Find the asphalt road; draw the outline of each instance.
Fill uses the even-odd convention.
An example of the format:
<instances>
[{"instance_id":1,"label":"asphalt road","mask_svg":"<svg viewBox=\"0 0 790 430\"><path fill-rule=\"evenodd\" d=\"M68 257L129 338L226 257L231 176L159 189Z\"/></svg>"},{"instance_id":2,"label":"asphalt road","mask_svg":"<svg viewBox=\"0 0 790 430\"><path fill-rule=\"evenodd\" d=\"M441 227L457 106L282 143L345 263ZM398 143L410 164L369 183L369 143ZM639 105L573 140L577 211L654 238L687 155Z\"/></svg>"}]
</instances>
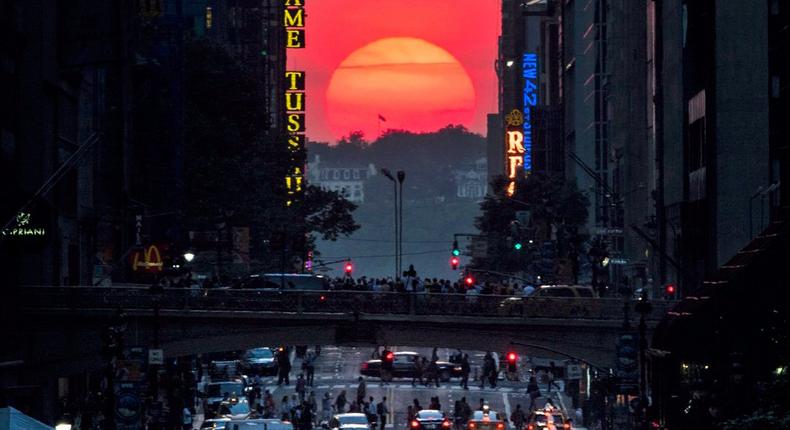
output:
<instances>
[{"instance_id":1,"label":"asphalt road","mask_svg":"<svg viewBox=\"0 0 790 430\"><path fill-rule=\"evenodd\" d=\"M480 388L479 381L473 379L482 363L485 351L463 351L469 354L472 368L468 390L461 389L459 377L447 382L441 382L440 387L412 386L411 379L397 379L385 385L379 378L366 378L366 399L372 395L377 403L386 395L390 413L387 428L406 430L407 407L417 398L423 408L428 406L431 397L438 396L443 411L452 417L454 402L464 396L472 409L477 409L481 398L493 410L509 417L512 410L519 404L526 410L530 401L526 393L526 382L515 382L500 380L495 388L488 387ZM344 389L349 403L356 399L360 364L371 358L373 347L346 347L324 346L314 363L315 368L314 385L307 390L314 391L321 417L321 400L326 392L330 393L333 403L338 394ZM278 406L283 396L295 394L294 383L301 370L301 360L294 357L291 375L290 385L276 386L276 377L263 377L263 389L268 389L273 395ZM432 349L425 348L391 347L392 351L416 351L427 357L431 357ZM554 392L549 394L554 404L560 406L570 403L569 399ZM456 351L441 348L437 351L441 360L447 360L450 354ZM537 407L543 407L546 401L546 397L538 398ZM522 370L529 368L527 363L520 363L518 367ZM541 386L542 393L547 393L547 387Z\"/></svg>"}]
</instances>

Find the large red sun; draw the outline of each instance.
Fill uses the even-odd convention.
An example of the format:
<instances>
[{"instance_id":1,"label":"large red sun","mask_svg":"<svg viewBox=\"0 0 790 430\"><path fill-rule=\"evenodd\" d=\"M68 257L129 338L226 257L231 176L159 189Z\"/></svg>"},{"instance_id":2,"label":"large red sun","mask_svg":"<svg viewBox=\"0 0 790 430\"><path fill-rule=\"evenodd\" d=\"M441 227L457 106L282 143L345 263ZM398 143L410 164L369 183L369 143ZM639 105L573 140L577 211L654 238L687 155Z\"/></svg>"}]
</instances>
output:
<instances>
[{"instance_id":1,"label":"large red sun","mask_svg":"<svg viewBox=\"0 0 790 430\"><path fill-rule=\"evenodd\" d=\"M334 71L327 89L326 98L327 115L330 127L335 137L341 137L352 131L362 131L369 140L375 139L380 131L388 129L401 129L417 132L431 132L450 124L470 125L475 109L475 92L470 78L460 63L447 51L422 39L406 37L384 38L370 43L352 52ZM382 123L379 119L379 115L386 119Z\"/></svg>"}]
</instances>

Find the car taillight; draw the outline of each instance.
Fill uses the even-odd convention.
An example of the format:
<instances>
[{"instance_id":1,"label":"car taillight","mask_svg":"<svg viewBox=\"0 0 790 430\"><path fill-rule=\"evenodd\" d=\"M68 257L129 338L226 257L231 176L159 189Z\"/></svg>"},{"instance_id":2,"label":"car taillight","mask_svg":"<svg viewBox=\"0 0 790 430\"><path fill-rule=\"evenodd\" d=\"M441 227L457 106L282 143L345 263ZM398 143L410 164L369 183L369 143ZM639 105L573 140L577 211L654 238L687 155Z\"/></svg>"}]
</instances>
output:
<instances>
[{"instance_id":1,"label":"car taillight","mask_svg":"<svg viewBox=\"0 0 790 430\"><path fill-rule=\"evenodd\" d=\"M468 424L468 428L471 429L475 429L476 427L475 423L473 422L469 422Z\"/></svg>"},{"instance_id":2,"label":"car taillight","mask_svg":"<svg viewBox=\"0 0 790 430\"><path fill-rule=\"evenodd\" d=\"M571 427L570 423L567 423L567 422L563 424L563 429L566 430L570 430L571 428Z\"/></svg>"},{"instance_id":3,"label":"car taillight","mask_svg":"<svg viewBox=\"0 0 790 430\"><path fill-rule=\"evenodd\" d=\"M368 363L362 363L361 365L361 369L363 370L367 370L368 368Z\"/></svg>"},{"instance_id":4,"label":"car taillight","mask_svg":"<svg viewBox=\"0 0 790 430\"><path fill-rule=\"evenodd\" d=\"M535 428L533 424L530 424L527 426L527 430L534 430Z\"/></svg>"},{"instance_id":5,"label":"car taillight","mask_svg":"<svg viewBox=\"0 0 790 430\"><path fill-rule=\"evenodd\" d=\"M504 423L500 423L502 422L498 423L497 422L496 428L499 430L503 430L504 428Z\"/></svg>"},{"instance_id":6,"label":"car taillight","mask_svg":"<svg viewBox=\"0 0 790 430\"><path fill-rule=\"evenodd\" d=\"M450 427L450 423L449 420L444 420L442 423L442 427L444 428L448 428Z\"/></svg>"},{"instance_id":7,"label":"car taillight","mask_svg":"<svg viewBox=\"0 0 790 430\"><path fill-rule=\"evenodd\" d=\"M419 423L418 421L414 420L412 420L411 423L411 428L414 429L418 428L420 424Z\"/></svg>"}]
</instances>

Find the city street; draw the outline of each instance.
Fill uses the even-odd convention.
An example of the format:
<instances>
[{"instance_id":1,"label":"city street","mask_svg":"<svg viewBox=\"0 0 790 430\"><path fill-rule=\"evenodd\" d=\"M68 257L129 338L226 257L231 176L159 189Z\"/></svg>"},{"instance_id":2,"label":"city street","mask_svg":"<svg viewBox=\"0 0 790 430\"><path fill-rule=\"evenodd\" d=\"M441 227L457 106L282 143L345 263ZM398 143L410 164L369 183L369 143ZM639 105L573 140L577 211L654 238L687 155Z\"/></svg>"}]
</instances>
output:
<instances>
[{"instance_id":1,"label":"city street","mask_svg":"<svg viewBox=\"0 0 790 430\"><path fill-rule=\"evenodd\" d=\"M388 383L383 383L379 378L365 377L366 385L366 402L371 395L377 403L386 395L389 413L387 428L406 429L407 407L416 398L424 409L428 407L431 397L438 396L443 411L451 418L455 401L464 397L472 409L477 409L481 399L493 410L509 416L518 403L526 411L530 401L526 391L526 381L518 383L502 380L501 376L495 388L488 386L481 388L479 381L472 379L479 371L485 351L472 352L464 351L469 354L472 371L468 390L462 389L459 384L460 378L452 378L450 382L440 382L440 387L419 385L412 386L410 378L395 379ZM358 383L360 364L370 358L374 348L325 346L314 362L315 369L314 386L308 388L307 392L314 391L318 406L318 417L322 416L320 402L326 392L330 393L333 405L338 394L344 389L349 403L355 399ZM293 367L290 376L291 384L278 386L276 377L263 377L261 391L269 390L278 404L283 396L295 394L295 382L301 370L301 360L295 357L292 351ZM570 398L555 391L549 394L554 405L561 408L570 407ZM433 350L429 348L389 347L393 351L415 351L426 357L430 357ZM457 351L441 348L437 350L440 360L446 360L450 354ZM536 399L536 408L543 408L547 400L546 396ZM545 384L540 386L542 394L547 393L548 388ZM198 414L195 428L199 428L202 416ZM569 415L573 417L573 411L569 411ZM313 352L313 346L308 349Z\"/></svg>"}]
</instances>

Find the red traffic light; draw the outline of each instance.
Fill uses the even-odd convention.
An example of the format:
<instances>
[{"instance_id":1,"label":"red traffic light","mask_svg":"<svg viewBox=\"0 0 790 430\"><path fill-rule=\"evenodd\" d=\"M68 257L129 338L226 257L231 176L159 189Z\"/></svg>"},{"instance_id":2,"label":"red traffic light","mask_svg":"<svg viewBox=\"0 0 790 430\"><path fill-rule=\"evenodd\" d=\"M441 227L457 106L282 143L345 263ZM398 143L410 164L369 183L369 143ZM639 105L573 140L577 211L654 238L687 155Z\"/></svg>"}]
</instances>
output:
<instances>
[{"instance_id":1,"label":"red traffic light","mask_svg":"<svg viewBox=\"0 0 790 430\"><path fill-rule=\"evenodd\" d=\"M517 359L517 354L514 352L509 352L507 355L507 360L510 362L515 362Z\"/></svg>"},{"instance_id":2,"label":"red traffic light","mask_svg":"<svg viewBox=\"0 0 790 430\"><path fill-rule=\"evenodd\" d=\"M471 275L467 275L465 279L465 282L468 286L472 286L474 284L474 280L472 276Z\"/></svg>"},{"instance_id":3,"label":"red traffic light","mask_svg":"<svg viewBox=\"0 0 790 430\"><path fill-rule=\"evenodd\" d=\"M387 352L385 355L385 360L390 361L392 361L394 358L394 353L392 352Z\"/></svg>"},{"instance_id":4,"label":"red traffic light","mask_svg":"<svg viewBox=\"0 0 790 430\"><path fill-rule=\"evenodd\" d=\"M667 284L665 288L666 294L670 295L674 295L676 291L676 286L673 284Z\"/></svg>"},{"instance_id":5,"label":"red traffic light","mask_svg":"<svg viewBox=\"0 0 790 430\"><path fill-rule=\"evenodd\" d=\"M347 262L345 265L345 271L348 275L349 274L352 272L353 268L353 266L351 262Z\"/></svg>"},{"instance_id":6,"label":"red traffic light","mask_svg":"<svg viewBox=\"0 0 790 430\"><path fill-rule=\"evenodd\" d=\"M459 258L454 256L450 258L450 263L453 270L457 269L459 265Z\"/></svg>"}]
</instances>

